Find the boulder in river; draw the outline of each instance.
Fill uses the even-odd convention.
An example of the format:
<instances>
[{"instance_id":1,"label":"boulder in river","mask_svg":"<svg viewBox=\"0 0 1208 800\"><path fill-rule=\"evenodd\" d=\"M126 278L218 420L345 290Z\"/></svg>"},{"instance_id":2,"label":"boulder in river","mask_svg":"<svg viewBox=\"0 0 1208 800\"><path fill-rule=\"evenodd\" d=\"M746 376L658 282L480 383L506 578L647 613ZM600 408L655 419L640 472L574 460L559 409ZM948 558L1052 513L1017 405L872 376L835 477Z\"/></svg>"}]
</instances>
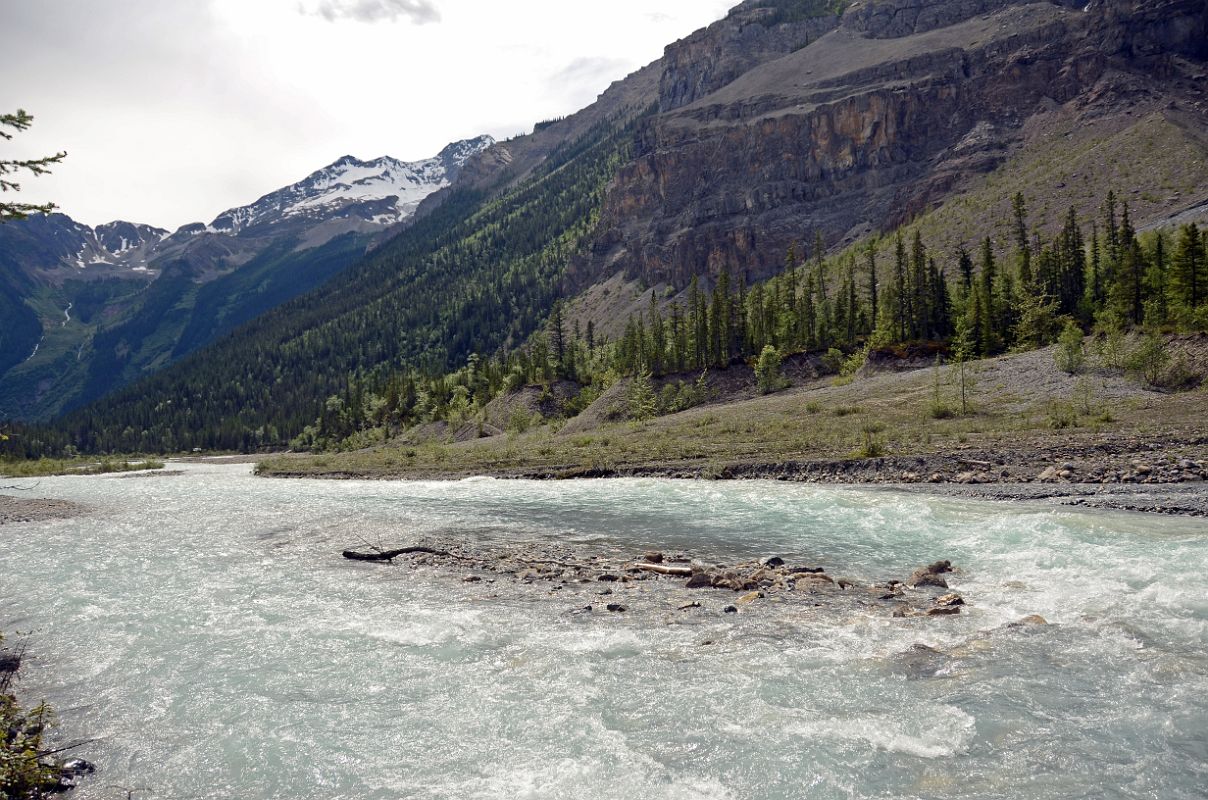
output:
<instances>
[{"instance_id":1,"label":"boulder in river","mask_svg":"<svg viewBox=\"0 0 1208 800\"><path fill-rule=\"evenodd\" d=\"M714 576L706 571L701 570L699 571L694 571L688 581L686 582L685 587L690 589L705 588L712 587Z\"/></svg>"},{"instance_id":2,"label":"boulder in river","mask_svg":"<svg viewBox=\"0 0 1208 800\"><path fill-rule=\"evenodd\" d=\"M936 562L928 566L917 569L906 582L910 587L931 586L947 589L948 585L942 574L952 571L951 561L944 560Z\"/></svg>"}]
</instances>

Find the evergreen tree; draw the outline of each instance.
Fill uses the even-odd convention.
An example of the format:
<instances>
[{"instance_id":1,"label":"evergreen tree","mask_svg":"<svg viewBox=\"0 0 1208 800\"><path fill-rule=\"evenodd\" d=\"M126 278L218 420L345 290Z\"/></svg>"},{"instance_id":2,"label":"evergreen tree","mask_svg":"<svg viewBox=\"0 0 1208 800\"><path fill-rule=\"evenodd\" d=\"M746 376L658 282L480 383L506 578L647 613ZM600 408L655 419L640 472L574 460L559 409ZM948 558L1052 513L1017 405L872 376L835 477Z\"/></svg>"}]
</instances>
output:
<instances>
[{"instance_id":1,"label":"evergreen tree","mask_svg":"<svg viewBox=\"0 0 1208 800\"><path fill-rule=\"evenodd\" d=\"M1205 256L1207 232L1202 233L1194 223L1187 223L1178 230L1178 240L1172 264L1171 288L1175 301L1185 309L1194 311L1208 300L1208 260Z\"/></svg>"},{"instance_id":2,"label":"evergreen tree","mask_svg":"<svg viewBox=\"0 0 1208 800\"><path fill-rule=\"evenodd\" d=\"M52 156L33 159L0 159L0 193L20 191L21 187L11 176L23 171L38 176L51 173L50 166L60 163L67 156L66 152L60 152ZM23 219L33 213L50 214L56 207L53 203L33 204L11 202L0 202L0 223ZM0 114L0 139L11 140L15 135L7 132L3 128L10 128L18 132L27 130L33 124L33 117L19 108L14 114Z\"/></svg>"},{"instance_id":3,"label":"evergreen tree","mask_svg":"<svg viewBox=\"0 0 1208 800\"><path fill-rule=\"evenodd\" d=\"M957 253L958 268L961 279L964 292L967 295L973 287L974 267L973 261L964 243L958 244Z\"/></svg>"},{"instance_id":4,"label":"evergreen tree","mask_svg":"<svg viewBox=\"0 0 1208 800\"><path fill-rule=\"evenodd\" d=\"M866 265L868 276L871 319L875 320L879 309L878 300L878 282L876 256L876 244L874 239L870 239L866 249Z\"/></svg>"},{"instance_id":5,"label":"evergreen tree","mask_svg":"<svg viewBox=\"0 0 1208 800\"><path fill-rule=\"evenodd\" d=\"M895 248L895 261L893 287L893 292L896 304L893 320L897 341L905 341L908 335L909 295L907 280L907 257L900 231L896 237Z\"/></svg>"},{"instance_id":6,"label":"evergreen tree","mask_svg":"<svg viewBox=\"0 0 1208 800\"><path fill-rule=\"evenodd\" d=\"M650 298L650 357L648 367L654 375L659 376L665 372L667 345L663 319L659 307L655 292L652 288Z\"/></svg>"},{"instance_id":7,"label":"evergreen tree","mask_svg":"<svg viewBox=\"0 0 1208 800\"><path fill-rule=\"evenodd\" d=\"M1030 291L1033 279L1031 264L1031 249L1027 232L1026 211L1025 199L1022 193L1017 193L1012 201L1017 253L1017 275L1021 286L1024 291Z\"/></svg>"}]
</instances>

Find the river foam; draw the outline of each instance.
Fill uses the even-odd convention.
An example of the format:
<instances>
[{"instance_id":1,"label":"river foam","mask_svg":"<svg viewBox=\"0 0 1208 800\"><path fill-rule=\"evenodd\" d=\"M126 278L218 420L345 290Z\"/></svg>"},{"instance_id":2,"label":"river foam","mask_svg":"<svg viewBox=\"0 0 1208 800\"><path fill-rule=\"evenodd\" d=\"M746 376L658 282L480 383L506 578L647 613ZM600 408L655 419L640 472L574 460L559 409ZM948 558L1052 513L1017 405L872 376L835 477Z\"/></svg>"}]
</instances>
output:
<instances>
[{"instance_id":1,"label":"river foam","mask_svg":"<svg viewBox=\"0 0 1208 800\"><path fill-rule=\"evenodd\" d=\"M1203 577L1208 553L1202 522L768 482L721 483L633 480L548 483L475 480L446 483L279 481L252 478L245 466L189 466L179 476L144 482L108 476L45 479L38 492L97 508L93 517L4 526L0 563L3 628L34 631L23 688L56 704L66 734L99 738L81 751L102 769L76 796L109 799L115 785L152 787L152 797L196 798L840 798L867 797L994 798L1201 797L1208 777L1208 613ZM572 547L619 554L685 549L720 562L780 554L864 582L904 576L917 565L947 557L961 568L951 581L970 603L959 618L904 620L858 611L829 618L751 609L733 616L708 609L686 620L674 613L578 615L548 589L504 580L469 584L438 572L344 562L338 551L367 542L406 543L421 535L510 544L554 539ZM1027 614L1041 614L1055 625L1012 626Z\"/></svg>"}]
</instances>

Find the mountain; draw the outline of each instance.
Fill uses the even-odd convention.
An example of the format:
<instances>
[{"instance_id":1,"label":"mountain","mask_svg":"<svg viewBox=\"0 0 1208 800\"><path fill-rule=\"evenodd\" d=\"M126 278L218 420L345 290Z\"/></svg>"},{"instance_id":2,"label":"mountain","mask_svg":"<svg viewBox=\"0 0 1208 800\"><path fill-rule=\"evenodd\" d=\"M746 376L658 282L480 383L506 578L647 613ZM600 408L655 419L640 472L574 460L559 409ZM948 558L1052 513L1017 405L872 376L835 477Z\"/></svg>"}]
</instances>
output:
<instances>
[{"instance_id":1,"label":"mountain","mask_svg":"<svg viewBox=\"0 0 1208 800\"><path fill-rule=\"evenodd\" d=\"M1026 192L1036 234L1053 235L1071 207L1083 221L1096 217L1108 188L1121 193L1138 228L1172 218L1202 219L1208 211L1208 6L1197 0L745 0L720 21L668 47L663 58L610 87L589 108L488 148L466 160L456 184L419 202L414 224L318 292L300 295L167 370L63 421L77 439L95 447L252 447L284 443L308 421L360 403L347 379L418 369L433 373L461 367L472 353L484 356L521 347L522 360L542 357L532 336L561 299L568 324L594 322L598 331L616 339L636 304L683 298L694 276L707 291L726 273L747 286L781 272L790 246L815 254L816 233L832 252L892 231L904 222L926 232L932 251L948 261L956 244L991 237L991 253L1004 254L1015 240L1010 198Z\"/></svg>"},{"instance_id":2,"label":"mountain","mask_svg":"<svg viewBox=\"0 0 1208 800\"><path fill-rule=\"evenodd\" d=\"M828 246L848 244L872 232L888 230L975 191L992 175L1033 173L1022 187L1053 208L1072 203L1085 220L1110 185L1136 187L1131 203L1135 219L1156 219L1208 201L1208 99L1205 95L1206 5L1198 0L1123 1L1118 0L865 0L834 14L760 29L755 16L837 10L839 3L744 3L726 21L669 48L660 89L661 111L638 135L634 160L621 168L603 213L601 240L609 244L586 269L591 283L622 267L627 278L682 286L705 265L714 277L723 268L757 281L778 271L791 242L809 242L819 230ZM805 44L734 75L745 62L719 74L735 39L788 43L794 30ZM1002 208L968 216L952 227L972 241L982 235L1010 238L989 222L1011 220ZM1162 142L1156 152L1144 142Z\"/></svg>"},{"instance_id":3,"label":"mountain","mask_svg":"<svg viewBox=\"0 0 1208 800\"><path fill-rule=\"evenodd\" d=\"M301 181L260 198L253 204L224 212L205 228L208 232L238 236L264 235L286 229L305 231L304 238L310 244L321 244L317 236L331 236L349 231L368 232L399 223L410 217L425 197L453 183L467 159L495 143L490 136L451 143L435 157L417 162L404 162L386 156L370 161L361 161L352 156L345 156Z\"/></svg>"},{"instance_id":4,"label":"mountain","mask_svg":"<svg viewBox=\"0 0 1208 800\"><path fill-rule=\"evenodd\" d=\"M195 222L173 232L121 220L92 228L59 213L0 226L0 311L13 322L0 335L0 418L43 419L90 400L176 360L258 314L320 284L361 257L377 238L410 218L423 198L454 183L467 159L495 143L488 136L452 143L435 157L410 163L387 157L365 162L346 156L301 180L247 205L224 212L207 225Z\"/></svg>"}]
</instances>

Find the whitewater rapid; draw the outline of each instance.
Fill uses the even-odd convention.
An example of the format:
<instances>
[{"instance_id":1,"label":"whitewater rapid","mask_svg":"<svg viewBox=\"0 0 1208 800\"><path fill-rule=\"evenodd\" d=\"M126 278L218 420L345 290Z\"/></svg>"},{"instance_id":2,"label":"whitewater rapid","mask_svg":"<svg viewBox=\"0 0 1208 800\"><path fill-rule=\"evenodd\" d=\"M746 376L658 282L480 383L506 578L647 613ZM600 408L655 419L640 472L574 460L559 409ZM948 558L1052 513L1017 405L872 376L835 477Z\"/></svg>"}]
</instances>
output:
<instances>
[{"instance_id":1,"label":"whitewater rapid","mask_svg":"<svg viewBox=\"0 0 1208 800\"><path fill-rule=\"evenodd\" d=\"M91 505L89 518L0 527L0 627L32 632L22 690L56 705L63 737L96 738L78 751L101 769L75 796L109 799L117 786L151 788L144 796L180 798L1018 798L1201 797L1208 782L1208 541L1202 521L1068 510L772 482L600 481L323 482L258 479L245 466L171 465L184 474L143 478L112 476L43 479L37 494ZM869 611L818 617L754 605L738 614L706 613L577 614L554 591L505 581L464 583L458 575L345 562L338 551L364 542L405 543L421 536L518 543L551 539L600 553L682 549L719 561L774 555L820 564L857 582L881 581L943 557L961 567L951 583L969 603L959 618L902 620ZM1010 626L1029 613L1045 616L1047 626Z\"/></svg>"}]
</instances>

